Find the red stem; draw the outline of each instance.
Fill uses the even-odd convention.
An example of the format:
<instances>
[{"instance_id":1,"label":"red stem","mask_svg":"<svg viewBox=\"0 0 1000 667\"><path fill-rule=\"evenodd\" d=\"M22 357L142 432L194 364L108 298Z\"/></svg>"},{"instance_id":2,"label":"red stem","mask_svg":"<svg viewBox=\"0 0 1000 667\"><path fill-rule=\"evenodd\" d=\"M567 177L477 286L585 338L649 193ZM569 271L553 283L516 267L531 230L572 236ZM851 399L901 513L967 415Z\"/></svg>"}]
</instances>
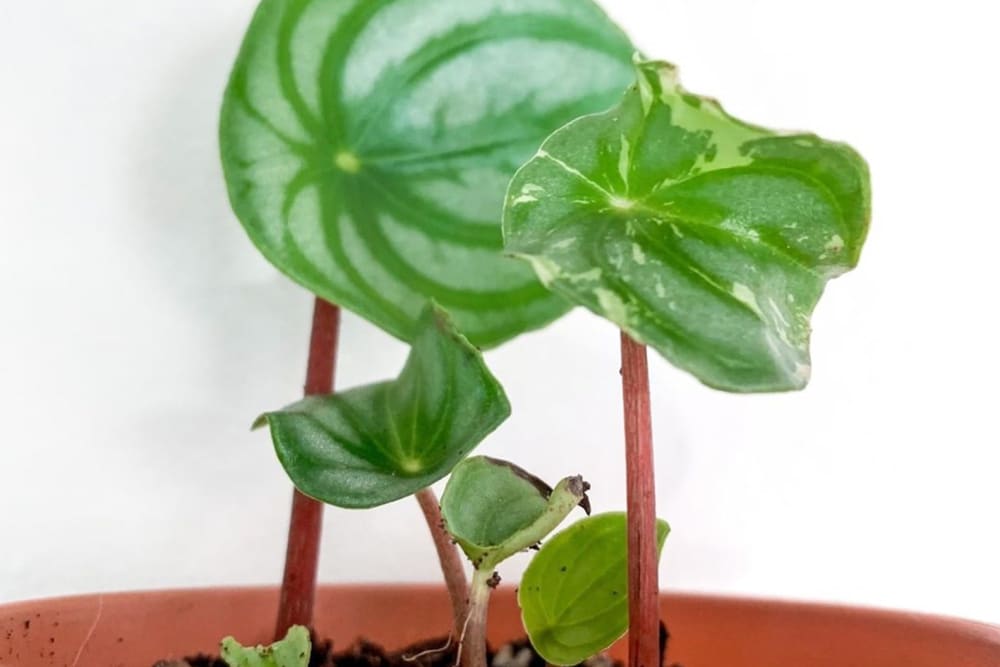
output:
<instances>
[{"instance_id":1,"label":"red stem","mask_svg":"<svg viewBox=\"0 0 1000 667\"><path fill-rule=\"evenodd\" d=\"M275 635L276 639L282 639L292 625L310 626L312 622L317 576L320 537L322 525L323 504L295 490L293 497L284 572ZM339 308L319 298L315 299L305 390L306 395L332 394L334 377L340 315Z\"/></svg>"},{"instance_id":2,"label":"red stem","mask_svg":"<svg viewBox=\"0 0 1000 667\"><path fill-rule=\"evenodd\" d=\"M634 341L623 331L621 337L622 380L626 452L628 534L629 626L629 667L660 667L659 647L658 567L656 529L655 482L654 475L648 372L645 346Z\"/></svg>"},{"instance_id":3,"label":"red stem","mask_svg":"<svg viewBox=\"0 0 1000 667\"><path fill-rule=\"evenodd\" d=\"M428 487L415 494L424 515L432 536L453 608L454 641L459 641L463 630L469 598L469 586L465 572L465 563L456 545L445 529L438 499L432 489Z\"/></svg>"}]
</instances>

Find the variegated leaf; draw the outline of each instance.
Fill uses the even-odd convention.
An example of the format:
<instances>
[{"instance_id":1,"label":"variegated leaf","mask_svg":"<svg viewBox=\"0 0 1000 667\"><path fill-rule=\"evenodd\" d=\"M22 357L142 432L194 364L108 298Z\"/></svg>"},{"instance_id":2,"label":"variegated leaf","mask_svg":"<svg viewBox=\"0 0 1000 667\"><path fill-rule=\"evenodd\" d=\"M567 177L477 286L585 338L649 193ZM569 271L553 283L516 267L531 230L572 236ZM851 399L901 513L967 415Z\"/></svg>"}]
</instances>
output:
<instances>
[{"instance_id":1,"label":"variegated leaf","mask_svg":"<svg viewBox=\"0 0 1000 667\"><path fill-rule=\"evenodd\" d=\"M855 266L867 232L870 210L868 171L863 159L848 146L805 134L781 134L734 119L713 100L688 94L678 83L674 66L665 63L637 62L638 81L612 111L579 119L553 134L512 180L505 208L504 227L506 250L531 262L540 278L554 291L608 319L708 385L731 391L775 391L803 388L809 377L809 318L828 280Z\"/></svg>"},{"instance_id":2,"label":"variegated leaf","mask_svg":"<svg viewBox=\"0 0 1000 667\"><path fill-rule=\"evenodd\" d=\"M631 43L590 0L262 0L247 34L226 92L221 121L222 160L233 208L257 247L279 269L315 293L356 312L402 339L411 339L422 304L431 297L447 309L475 345L492 346L562 315L567 306L542 287L528 268L502 256L500 226L504 191L511 175L549 133L575 117L612 106L630 81Z\"/></svg>"}]
</instances>

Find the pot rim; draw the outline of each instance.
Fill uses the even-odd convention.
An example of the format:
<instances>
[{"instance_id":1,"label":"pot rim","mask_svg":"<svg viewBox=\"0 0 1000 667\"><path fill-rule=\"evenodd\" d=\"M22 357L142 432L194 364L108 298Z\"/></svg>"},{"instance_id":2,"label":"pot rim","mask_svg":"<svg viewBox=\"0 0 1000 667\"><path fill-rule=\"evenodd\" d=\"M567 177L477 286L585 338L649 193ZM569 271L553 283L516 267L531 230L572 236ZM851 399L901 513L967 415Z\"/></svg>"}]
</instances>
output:
<instances>
[{"instance_id":1,"label":"pot rim","mask_svg":"<svg viewBox=\"0 0 1000 667\"><path fill-rule=\"evenodd\" d=\"M670 589L660 593L661 600L695 604L709 608L717 605L744 608L748 611L766 608L780 612L813 615L863 617L874 622L901 620L920 626L932 625L939 629L951 629L967 635L977 635L986 640L1000 643L1000 625L952 615L912 611L874 605L809 600L786 597L773 597ZM182 596L201 595L222 597L238 593L271 593L277 597L279 593L279 586L262 584L246 585L229 584L218 586L170 587L46 596L5 602L0 602L0 612L6 613L36 607L40 602L48 605L60 603L70 604L100 597L107 601L139 599L151 596ZM443 584L424 582L351 582L347 583L324 583L317 586L317 593L351 590L356 592L397 590L411 594L444 590ZM500 586L499 593L516 594L517 585Z\"/></svg>"}]
</instances>

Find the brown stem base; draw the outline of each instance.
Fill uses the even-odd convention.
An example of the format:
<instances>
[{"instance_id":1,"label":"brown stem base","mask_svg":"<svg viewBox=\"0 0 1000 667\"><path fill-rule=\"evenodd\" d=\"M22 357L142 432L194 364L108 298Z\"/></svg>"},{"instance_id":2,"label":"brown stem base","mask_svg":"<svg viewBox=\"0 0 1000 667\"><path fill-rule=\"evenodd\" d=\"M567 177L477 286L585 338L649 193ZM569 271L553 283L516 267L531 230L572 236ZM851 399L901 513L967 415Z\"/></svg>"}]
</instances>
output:
<instances>
[{"instance_id":1,"label":"brown stem base","mask_svg":"<svg viewBox=\"0 0 1000 667\"><path fill-rule=\"evenodd\" d=\"M494 573L476 569L473 574L470 592L467 616L460 636L459 650L461 667L487 667L486 632L489 602L493 586L495 586Z\"/></svg>"},{"instance_id":2,"label":"brown stem base","mask_svg":"<svg viewBox=\"0 0 1000 667\"><path fill-rule=\"evenodd\" d=\"M293 496L285 563L275 635L276 639L282 639L292 625L310 626L312 622L318 566L319 545L322 524L323 504L296 491ZM317 297L315 301L305 387L305 395L320 395L332 393L333 388L340 315L339 308Z\"/></svg>"},{"instance_id":3,"label":"brown stem base","mask_svg":"<svg viewBox=\"0 0 1000 667\"><path fill-rule=\"evenodd\" d=\"M629 617L629 667L658 667L660 663L659 644L658 571L655 493L649 387L646 348L622 332L621 337L622 378L626 455L628 539Z\"/></svg>"}]
</instances>

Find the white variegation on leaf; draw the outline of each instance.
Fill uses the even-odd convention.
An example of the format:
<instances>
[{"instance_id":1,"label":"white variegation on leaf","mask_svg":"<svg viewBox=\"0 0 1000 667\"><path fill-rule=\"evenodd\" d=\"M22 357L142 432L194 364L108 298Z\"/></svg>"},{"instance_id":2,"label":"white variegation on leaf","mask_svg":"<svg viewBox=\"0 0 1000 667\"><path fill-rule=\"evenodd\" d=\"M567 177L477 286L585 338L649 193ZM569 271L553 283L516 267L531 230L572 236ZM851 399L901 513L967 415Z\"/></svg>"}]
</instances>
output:
<instances>
[{"instance_id":1,"label":"white variegation on leaf","mask_svg":"<svg viewBox=\"0 0 1000 667\"><path fill-rule=\"evenodd\" d=\"M528 267L503 256L500 228L504 191L511 176L548 134L575 117L611 107L631 80L631 43L591 0L262 0L248 31L225 95L220 131L222 160L233 208L257 247L280 270L320 296L360 314L399 338L412 339L422 304L431 298L447 309L470 340L479 347L494 346L526 330L546 324L566 311L567 305L542 287Z\"/></svg>"},{"instance_id":2,"label":"white variegation on leaf","mask_svg":"<svg viewBox=\"0 0 1000 667\"><path fill-rule=\"evenodd\" d=\"M713 100L688 94L678 83L675 68L667 63L636 61L638 79L618 106L605 113L582 117L554 133L510 182L504 216L505 247L511 254L529 261L545 286L608 319L708 385L730 391L779 391L802 388L810 378L809 319L827 281L856 265L871 216L867 165L850 147L805 134L782 134L733 119Z\"/></svg>"}]
</instances>

